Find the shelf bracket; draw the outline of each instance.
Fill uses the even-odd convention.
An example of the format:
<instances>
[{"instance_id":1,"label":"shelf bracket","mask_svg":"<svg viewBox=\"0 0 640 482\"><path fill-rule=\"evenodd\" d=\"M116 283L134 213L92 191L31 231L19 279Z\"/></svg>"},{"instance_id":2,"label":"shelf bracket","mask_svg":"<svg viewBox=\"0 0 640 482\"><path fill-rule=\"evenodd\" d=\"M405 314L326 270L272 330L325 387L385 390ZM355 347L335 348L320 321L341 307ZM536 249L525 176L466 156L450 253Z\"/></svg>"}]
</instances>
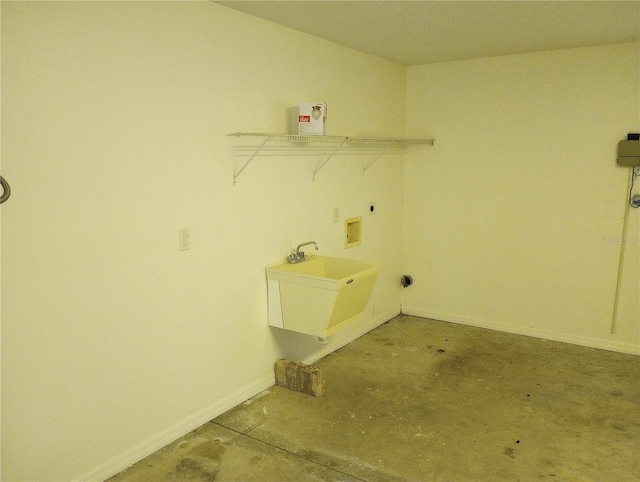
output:
<instances>
[{"instance_id":1,"label":"shelf bracket","mask_svg":"<svg viewBox=\"0 0 640 482\"><path fill-rule=\"evenodd\" d=\"M364 167L363 172L363 176L367 170L383 155L397 142L393 140L381 151Z\"/></svg>"},{"instance_id":2,"label":"shelf bracket","mask_svg":"<svg viewBox=\"0 0 640 482\"><path fill-rule=\"evenodd\" d=\"M236 182L237 179L244 170L249 164L256 156L262 148L270 139L270 137L266 137L264 140L257 148L252 154L249 158L242 166L234 175L233 180L233 186L237 185Z\"/></svg>"},{"instance_id":3,"label":"shelf bracket","mask_svg":"<svg viewBox=\"0 0 640 482\"><path fill-rule=\"evenodd\" d=\"M317 167L313 173L312 179L315 180L316 175L325 164L338 152L348 139L348 137L345 137L337 148L325 159L319 167Z\"/></svg>"}]
</instances>

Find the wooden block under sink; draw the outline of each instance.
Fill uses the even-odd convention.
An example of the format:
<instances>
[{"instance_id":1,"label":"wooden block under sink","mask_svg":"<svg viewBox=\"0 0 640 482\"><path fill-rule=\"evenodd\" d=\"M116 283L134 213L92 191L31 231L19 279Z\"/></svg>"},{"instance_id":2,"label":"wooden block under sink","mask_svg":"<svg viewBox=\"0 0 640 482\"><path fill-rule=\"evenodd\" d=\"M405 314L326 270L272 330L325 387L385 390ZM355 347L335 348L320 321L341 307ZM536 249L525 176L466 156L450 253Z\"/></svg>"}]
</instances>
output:
<instances>
[{"instance_id":1,"label":"wooden block under sink","mask_svg":"<svg viewBox=\"0 0 640 482\"><path fill-rule=\"evenodd\" d=\"M280 359L275 364L275 372L276 384L288 389L319 397L325 392L325 377L323 372L319 368L305 364L301 362L296 362L286 359Z\"/></svg>"}]
</instances>

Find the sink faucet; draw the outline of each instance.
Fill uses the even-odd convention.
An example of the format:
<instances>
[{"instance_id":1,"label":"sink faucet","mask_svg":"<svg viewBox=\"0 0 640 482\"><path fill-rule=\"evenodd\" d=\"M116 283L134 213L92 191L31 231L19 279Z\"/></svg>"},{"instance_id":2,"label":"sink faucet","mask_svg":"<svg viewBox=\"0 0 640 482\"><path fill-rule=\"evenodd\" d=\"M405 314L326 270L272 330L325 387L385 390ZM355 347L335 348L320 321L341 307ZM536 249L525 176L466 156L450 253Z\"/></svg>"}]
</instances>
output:
<instances>
[{"instance_id":1,"label":"sink faucet","mask_svg":"<svg viewBox=\"0 0 640 482\"><path fill-rule=\"evenodd\" d=\"M315 250L318 250L318 246L317 242L313 241L307 241L309 242L302 243L297 246L295 250L292 250L292 252L287 259L289 263L293 264L298 263L305 261L305 255L303 251L299 251L301 247L309 245L314 245Z\"/></svg>"}]
</instances>

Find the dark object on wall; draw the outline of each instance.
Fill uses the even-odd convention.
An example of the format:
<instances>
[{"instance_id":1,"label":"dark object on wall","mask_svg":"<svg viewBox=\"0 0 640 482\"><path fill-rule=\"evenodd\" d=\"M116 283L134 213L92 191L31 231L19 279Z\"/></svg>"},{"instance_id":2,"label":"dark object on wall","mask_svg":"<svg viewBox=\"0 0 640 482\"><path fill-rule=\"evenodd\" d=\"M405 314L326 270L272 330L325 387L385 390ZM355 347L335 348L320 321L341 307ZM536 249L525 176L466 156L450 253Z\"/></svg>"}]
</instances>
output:
<instances>
[{"instance_id":1,"label":"dark object on wall","mask_svg":"<svg viewBox=\"0 0 640 482\"><path fill-rule=\"evenodd\" d=\"M401 283L404 288L405 288L412 285L413 284L413 280L411 276L409 275L403 275L401 278Z\"/></svg>"},{"instance_id":2,"label":"dark object on wall","mask_svg":"<svg viewBox=\"0 0 640 482\"><path fill-rule=\"evenodd\" d=\"M0 204L4 203L9 198L11 194L11 190L9 185L7 181L1 176L0 177L0 184L3 190L1 195L0 196Z\"/></svg>"}]
</instances>

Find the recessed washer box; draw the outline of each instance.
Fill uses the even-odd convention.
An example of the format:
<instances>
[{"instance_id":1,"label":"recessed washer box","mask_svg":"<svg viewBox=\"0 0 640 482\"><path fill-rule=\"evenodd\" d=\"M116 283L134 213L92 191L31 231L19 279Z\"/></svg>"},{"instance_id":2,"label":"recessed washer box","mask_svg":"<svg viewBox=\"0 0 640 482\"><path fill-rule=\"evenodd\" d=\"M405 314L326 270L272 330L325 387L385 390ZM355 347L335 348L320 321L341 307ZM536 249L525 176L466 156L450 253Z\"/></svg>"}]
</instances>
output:
<instances>
[{"instance_id":1,"label":"recessed washer box","mask_svg":"<svg viewBox=\"0 0 640 482\"><path fill-rule=\"evenodd\" d=\"M361 245L362 239L362 217L353 217L345 220L345 242L344 247L348 248Z\"/></svg>"}]
</instances>

